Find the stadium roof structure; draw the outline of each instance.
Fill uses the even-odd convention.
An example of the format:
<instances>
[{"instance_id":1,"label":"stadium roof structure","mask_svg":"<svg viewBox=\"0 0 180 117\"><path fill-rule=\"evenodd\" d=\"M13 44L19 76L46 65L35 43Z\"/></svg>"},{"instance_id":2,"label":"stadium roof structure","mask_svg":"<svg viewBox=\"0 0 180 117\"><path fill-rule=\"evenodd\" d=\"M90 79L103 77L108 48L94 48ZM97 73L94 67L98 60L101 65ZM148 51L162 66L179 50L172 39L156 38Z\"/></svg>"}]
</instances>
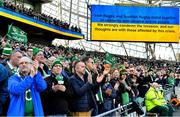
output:
<instances>
[{"instance_id":1,"label":"stadium roof structure","mask_svg":"<svg viewBox=\"0 0 180 117\"><path fill-rule=\"evenodd\" d=\"M90 8L89 6L93 4L100 5L104 5L125 4L133 4L146 6L156 6L175 7L179 7L180 5L180 0L53 0L51 3L43 4L42 8L42 12L63 20L68 22L72 25L76 25L82 29L82 32L85 36L85 40L74 40L70 41L61 40L57 40L55 41L59 44L76 48L84 49L87 51L92 51L109 52L113 54L117 54L121 55L138 57L143 58L152 58L168 60L173 61L178 61L180 53L180 45L176 43L143 43L121 42L99 42L85 41L90 39L90 34Z\"/></svg>"}]
</instances>

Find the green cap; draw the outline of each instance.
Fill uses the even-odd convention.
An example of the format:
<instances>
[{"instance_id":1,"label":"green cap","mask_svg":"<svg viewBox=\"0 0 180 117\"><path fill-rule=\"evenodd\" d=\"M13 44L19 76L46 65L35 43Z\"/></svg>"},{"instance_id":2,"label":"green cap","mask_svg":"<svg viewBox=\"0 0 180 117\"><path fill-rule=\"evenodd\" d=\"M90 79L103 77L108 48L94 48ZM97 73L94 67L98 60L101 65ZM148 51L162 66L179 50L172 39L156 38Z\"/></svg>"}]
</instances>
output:
<instances>
[{"instance_id":1,"label":"green cap","mask_svg":"<svg viewBox=\"0 0 180 117\"><path fill-rule=\"evenodd\" d=\"M76 56L75 56L71 59L73 63L73 61L80 61L80 59Z\"/></svg>"},{"instance_id":2,"label":"green cap","mask_svg":"<svg viewBox=\"0 0 180 117\"><path fill-rule=\"evenodd\" d=\"M41 50L38 48L34 47L33 50L33 56L36 56Z\"/></svg>"},{"instance_id":3,"label":"green cap","mask_svg":"<svg viewBox=\"0 0 180 117\"><path fill-rule=\"evenodd\" d=\"M120 75L126 75L127 73L128 72L124 69L120 71Z\"/></svg>"},{"instance_id":4,"label":"green cap","mask_svg":"<svg viewBox=\"0 0 180 117\"><path fill-rule=\"evenodd\" d=\"M52 67L57 64L60 64L63 68L63 66L59 58L58 58L54 60L51 66Z\"/></svg>"},{"instance_id":5,"label":"green cap","mask_svg":"<svg viewBox=\"0 0 180 117\"><path fill-rule=\"evenodd\" d=\"M120 72L122 70L125 70L126 69L124 65L120 65L119 68Z\"/></svg>"},{"instance_id":6,"label":"green cap","mask_svg":"<svg viewBox=\"0 0 180 117\"><path fill-rule=\"evenodd\" d=\"M7 55L7 56L12 54L12 48L10 44L5 44L7 45L3 48L2 55Z\"/></svg>"}]
</instances>

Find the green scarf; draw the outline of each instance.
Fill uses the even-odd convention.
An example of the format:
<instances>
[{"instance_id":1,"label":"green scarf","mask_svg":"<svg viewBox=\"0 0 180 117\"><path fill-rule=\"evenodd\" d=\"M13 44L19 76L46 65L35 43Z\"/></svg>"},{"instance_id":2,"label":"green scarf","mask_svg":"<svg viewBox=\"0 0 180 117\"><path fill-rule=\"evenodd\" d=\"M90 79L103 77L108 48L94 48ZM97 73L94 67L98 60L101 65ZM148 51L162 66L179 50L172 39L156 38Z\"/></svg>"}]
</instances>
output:
<instances>
[{"instance_id":1,"label":"green scarf","mask_svg":"<svg viewBox=\"0 0 180 117\"><path fill-rule=\"evenodd\" d=\"M64 84L63 76L62 75L58 75L55 77L58 82L58 84Z\"/></svg>"},{"instance_id":2,"label":"green scarf","mask_svg":"<svg viewBox=\"0 0 180 117\"><path fill-rule=\"evenodd\" d=\"M4 5L4 1L2 0L0 0L0 7L3 7Z\"/></svg>"},{"instance_id":3,"label":"green scarf","mask_svg":"<svg viewBox=\"0 0 180 117\"><path fill-rule=\"evenodd\" d=\"M130 102L129 98L129 94L126 90L126 92L122 93L121 97L122 95L122 104L125 105L129 103ZM125 87L129 86L125 83L127 82L124 82Z\"/></svg>"},{"instance_id":4,"label":"green scarf","mask_svg":"<svg viewBox=\"0 0 180 117\"><path fill-rule=\"evenodd\" d=\"M14 75L17 71L17 68L13 68L12 70L11 68L11 71Z\"/></svg>"}]
</instances>

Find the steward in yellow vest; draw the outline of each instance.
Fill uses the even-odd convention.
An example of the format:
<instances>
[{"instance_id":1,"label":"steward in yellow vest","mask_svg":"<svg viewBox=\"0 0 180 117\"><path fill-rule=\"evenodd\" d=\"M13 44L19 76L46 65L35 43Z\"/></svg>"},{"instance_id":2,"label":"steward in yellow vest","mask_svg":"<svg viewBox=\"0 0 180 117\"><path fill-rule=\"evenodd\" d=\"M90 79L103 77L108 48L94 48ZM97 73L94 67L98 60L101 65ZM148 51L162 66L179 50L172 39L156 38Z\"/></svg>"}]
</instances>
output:
<instances>
[{"instance_id":1,"label":"steward in yellow vest","mask_svg":"<svg viewBox=\"0 0 180 117\"><path fill-rule=\"evenodd\" d=\"M146 91L145 98L145 102L146 108L148 112L157 113L161 116L172 116L173 112L173 110L172 106L168 104L164 97L163 89L161 88L159 84L155 83L152 83L152 84L147 92Z\"/></svg>"}]
</instances>

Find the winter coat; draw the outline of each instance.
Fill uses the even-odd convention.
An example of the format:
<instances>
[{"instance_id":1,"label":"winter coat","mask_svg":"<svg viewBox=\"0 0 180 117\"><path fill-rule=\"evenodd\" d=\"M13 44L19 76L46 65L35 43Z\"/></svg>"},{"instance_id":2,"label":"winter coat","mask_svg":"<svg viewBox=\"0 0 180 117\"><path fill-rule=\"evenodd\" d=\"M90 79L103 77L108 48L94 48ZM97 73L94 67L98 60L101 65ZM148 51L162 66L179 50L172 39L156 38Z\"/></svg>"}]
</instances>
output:
<instances>
[{"instance_id":1,"label":"winter coat","mask_svg":"<svg viewBox=\"0 0 180 117\"><path fill-rule=\"evenodd\" d=\"M47 89L41 93L43 107L45 115L54 115L67 114L69 111L69 106L68 108L69 104L68 103L71 98L73 98L73 91L69 84L68 79L64 78L63 79L64 83L61 85L65 85L66 89L65 92L60 91L54 92L52 89L53 82L55 86L56 84L57 86L58 82L55 77L57 77L53 74L50 75L50 76L45 79L45 80L47 83Z\"/></svg>"},{"instance_id":2,"label":"winter coat","mask_svg":"<svg viewBox=\"0 0 180 117\"><path fill-rule=\"evenodd\" d=\"M92 95L93 97L92 89L93 85L88 82L87 75L85 75L83 76L84 80L84 81L76 74L74 75L70 78L70 85L71 85L76 96L76 97L72 103L71 106L71 111L74 112L87 112L91 110L93 106L94 102L93 101Z\"/></svg>"},{"instance_id":3,"label":"winter coat","mask_svg":"<svg viewBox=\"0 0 180 117\"><path fill-rule=\"evenodd\" d=\"M46 83L39 72L32 78L31 76L25 76L24 80L20 75L16 74L10 77L8 81L8 88L10 95L10 103L9 108L7 114L9 116L24 116L25 106L25 93L29 88L31 91L32 99L33 103L34 115L37 116L43 116L44 114L41 102L41 99L39 93L46 89L47 85Z\"/></svg>"}]
</instances>

